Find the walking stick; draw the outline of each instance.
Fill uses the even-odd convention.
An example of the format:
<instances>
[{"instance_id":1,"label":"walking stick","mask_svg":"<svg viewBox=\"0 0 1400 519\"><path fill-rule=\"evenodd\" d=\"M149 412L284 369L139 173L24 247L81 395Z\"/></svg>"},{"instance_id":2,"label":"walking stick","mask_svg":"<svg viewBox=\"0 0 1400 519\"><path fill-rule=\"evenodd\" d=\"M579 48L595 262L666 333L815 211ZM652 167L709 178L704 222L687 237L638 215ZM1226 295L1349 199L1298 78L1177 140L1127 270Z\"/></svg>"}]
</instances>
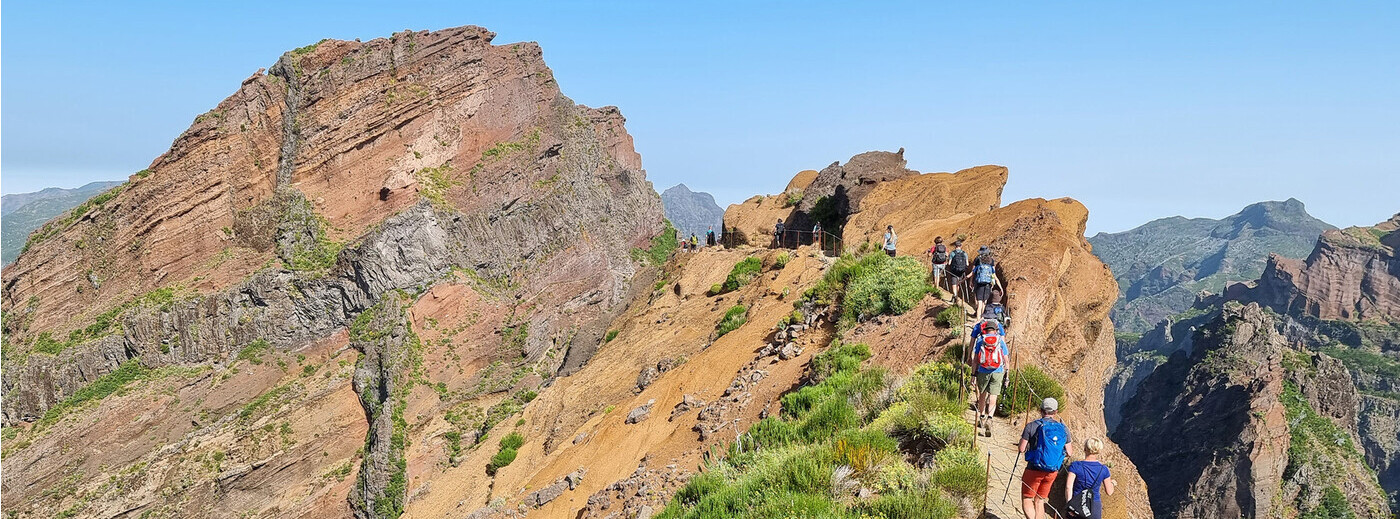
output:
<instances>
[{"instance_id":1,"label":"walking stick","mask_svg":"<svg viewBox=\"0 0 1400 519\"><path fill-rule=\"evenodd\" d=\"M1006 500L1009 495L1009 490L1015 477L1015 471L1019 464L1020 457L1018 453L1012 468L1010 477L1003 497L1002 504L1005 504ZM990 459L990 453L989 456Z\"/></svg>"}]
</instances>

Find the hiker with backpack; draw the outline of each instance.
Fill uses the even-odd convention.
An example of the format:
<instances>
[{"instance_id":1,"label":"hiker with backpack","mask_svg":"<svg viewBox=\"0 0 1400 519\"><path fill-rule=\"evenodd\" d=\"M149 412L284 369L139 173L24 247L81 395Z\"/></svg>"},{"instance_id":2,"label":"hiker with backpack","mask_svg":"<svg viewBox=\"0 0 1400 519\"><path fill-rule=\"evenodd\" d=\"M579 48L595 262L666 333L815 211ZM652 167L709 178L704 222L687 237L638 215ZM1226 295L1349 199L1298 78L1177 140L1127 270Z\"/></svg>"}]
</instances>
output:
<instances>
[{"instance_id":1,"label":"hiker with backpack","mask_svg":"<svg viewBox=\"0 0 1400 519\"><path fill-rule=\"evenodd\" d=\"M706 243L708 247L712 247L717 245L717 238L716 233L713 228L713 226L710 226L707 231L706 236Z\"/></svg>"},{"instance_id":2,"label":"hiker with backpack","mask_svg":"<svg viewBox=\"0 0 1400 519\"><path fill-rule=\"evenodd\" d=\"M813 244L817 245L819 249L822 249L824 245L822 242L823 241L822 230L822 226L819 221L814 224L812 232L813 236L812 240Z\"/></svg>"},{"instance_id":3,"label":"hiker with backpack","mask_svg":"<svg viewBox=\"0 0 1400 519\"><path fill-rule=\"evenodd\" d=\"M898 238L891 225L887 225L887 230L883 238L883 249L889 257L894 257L896 254L896 246Z\"/></svg>"},{"instance_id":4,"label":"hiker with backpack","mask_svg":"<svg viewBox=\"0 0 1400 519\"><path fill-rule=\"evenodd\" d=\"M775 248L779 248L783 247L783 240L785 229L784 221L779 217L775 226L774 237Z\"/></svg>"},{"instance_id":5,"label":"hiker with backpack","mask_svg":"<svg viewBox=\"0 0 1400 519\"><path fill-rule=\"evenodd\" d=\"M1003 328L1009 326L1007 313L1003 304L1004 299L1003 289L999 286L994 286L991 291L991 295L984 311L980 318L984 320L993 320L999 324Z\"/></svg>"},{"instance_id":6,"label":"hiker with backpack","mask_svg":"<svg viewBox=\"0 0 1400 519\"><path fill-rule=\"evenodd\" d=\"M953 242L954 249L949 255L949 261L947 269L949 280L948 280L954 301L958 300L960 287L969 270L969 262L967 254L962 248L962 240L958 239Z\"/></svg>"},{"instance_id":7,"label":"hiker with backpack","mask_svg":"<svg viewBox=\"0 0 1400 519\"><path fill-rule=\"evenodd\" d=\"M983 245L979 250L978 255L973 262L971 270L967 273L966 277L974 282L973 292L976 308L974 316L982 316L986 306L991 297L992 289L1001 285L997 275L995 262L988 247Z\"/></svg>"},{"instance_id":8,"label":"hiker with backpack","mask_svg":"<svg viewBox=\"0 0 1400 519\"><path fill-rule=\"evenodd\" d=\"M1004 331L993 321L985 321L974 327L973 336L974 364L976 368L976 386L978 394L976 408L977 417L975 426L980 429L984 429L986 436L991 437L991 424L996 408L996 401L1002 390L1005 380L1006 365L1009 357L1009 348L1005 339Z\"/></svg>"},{"instance_id":9,"label":"hiker with backpack","mask_svg":"<svg viewBox=\"0 0 1400 519\"><path fill-rule=\"evenodd\" d=\"M935 238L933 247L929 249L928 253L931 257L931 274L933 285L941 289L945 289L942 283L944 276L944 272L948 264L950 258L946 247L943 243L943 238L939 236Z\"/></svg>"},{"instance_id":10,"label":"hiker with backpack","mask_svg":"<svg viewBox=\"0 0 1400 519\"><path fill-rule=\"evenodd\" d=\"M691 251L694 252L698 250L699 239L693 232L690 237L690 241Z\"/></svg>"},{"instance_id":11,"label":"hiker with backpack","mask_svg":"<svg viewBox=\"0 0 1400 519\"><path fill-rule=\"evenodd\" d=\"M1019 452L1023 453L1027 464L1022 477L1022 506L1026 519L1046 519L1045 506L1051 489L1060 469L1071 452L1070 436L1064 424L1057 419L1058 409L1058 401L1054 398L1045 398L1040 407L1041 418L1027 424L1023 430L1019 447Z\"/></svg>"},{"instance_id":12,"label":"hiker with backpack","mask_svg":"<svg viewBox=\"0 0 1400 519\"><path fill-rule=\"evenodd\" d=\"M1102 519L1102 505L1100 488L1109 495L1113 494L1117 483L1112 479L1109 468L1097 460L1104 446L1102 440L1091 438L1084 441L1085 459L1071 463L1068 468L1068 478L1065 486L1067 507L1070 516L1086 519Z\"/></svg>"}]
</instances>

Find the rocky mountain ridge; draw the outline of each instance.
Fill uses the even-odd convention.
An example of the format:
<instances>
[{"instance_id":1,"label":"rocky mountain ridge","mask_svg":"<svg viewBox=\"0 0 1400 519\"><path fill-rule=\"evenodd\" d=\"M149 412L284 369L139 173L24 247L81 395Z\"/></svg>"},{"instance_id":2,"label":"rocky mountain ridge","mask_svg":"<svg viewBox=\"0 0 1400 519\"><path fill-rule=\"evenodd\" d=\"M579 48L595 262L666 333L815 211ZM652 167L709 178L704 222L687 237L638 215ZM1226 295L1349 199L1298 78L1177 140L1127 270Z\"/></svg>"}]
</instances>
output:
<instances>
[{"instance_id":1,"label":"rocky mountain ridge","mask_svg":"<svg viewBox=\"0 0 1400 519\"><path fill-rule=\"evenodd\" d=\"M492 45L489 30L465 27L434 32L407 32L363 43L329 40L290 52L192 125L153 166L90 210L50 221L29 250L4 271L6 464L4 488L7 511L22 517L147 515L192 517L244 513L381 517L398 516L405 504L407 479L422 477L416 461L428 424L407 409L458 409L453 427L469 446L512 405L569 365L581 365L601 340L607 318L628 301L640 265L633 252L661 230L661 207L615 108L578 107L560 93L535 44ZM460 303L424 314L424 292ZM113 395L131 391L159 393L134 401ZM134 422L112 417L133 411L146 418ZM475 406L491 407L491 415L466 413ZM124 482L105 485L109 472Z\"/></svg>"},{"instance_id":2,"label":"rocky mountain ridge","mask_svg":"<svg viewBox=\"0 0 1400 519\"><path fill-rule=\"evenodd\" d=\"M1119 364L1106 391L1106 416L1121 441L1174 431L1170 425L1148 425L1146 418L1166 413L1206 413L1194 403L1220 397L1238 403L1217 390L1219 380L1199 373L1210 372L1210 362L1223 354L1202 352L1201 338L1233 326L1233 321L1249 321L1254 329L1267 329L1267 340L1242 340L1240 355L1278 354L1296 359L1267 370L1245 370L1262 381L1280 377L1301 388L1313 411L1326 416L1352 439L1337 456L1360 459L1363 469L1349 470L1357 476L1342 491L1349 498L1371 503L1372 497L1357 498L1370 492L1360 482L1374 475L1392 510L1398 492L1400 404L1393 377L1400 374L1400 322L1389 309L1395 284L1400 280L1400 270L1391 268L1394 246L1386 243L1396 227L1394 218L1375 227L1327 231L1321 235L1308 259L1300 261L1271 256L1259 281L1231 285L1221 294L1199 299L1190 311L1170 318L1142 336L1119 341ZM1197 491L1190 500L1168 492L1153 498L1156 511L1222 506ZM1175 463L1163 445L1142 445L1130 454L1142 464ZM1215 463L1223 470L1257 465L1252 455ZM1156 492L1195 477L1189 470L1175 476L1162 475L1172 482L1148 485ZM1317 507L1321 495L1314 491L1282 506ZM1245 392L1270 402L1289 400L1286 394L1246 388ZM1311 391L1307 374L1326 372L1325 391ZM1214 439L1199 444L1237 451L1247 445ZM1276 489L1277 475L1255 475L1253 484ZM1237 414L1213 409L1211 419L1226 420ZM1218 429L1224 425L1186 425L1180 428ZM1205 348L1219 348L1219 340L1205 343ZM1359 516L1380 516L1373 510ZM1294 416L1304 410L1295 404Z\"/></svg>"},{"instance_id":3,"label":"rocky mountain ridge","mask_svg":"<svg viewBox=\"0 0 1400 519\"><path fill-rule=\"evenodd\" d=\"M1257 279L1264 269L1266 257L1271 253L1296 258L1306 257L1320 233L1335 228L1310 216L1301 201L1290 199L1251 204L1236 214L1222 219L1172 217L1152 221L1131 230L1118 233L1101 233L1089 238L1096 254L1110 266L1119 282L1120 296L1114 311L1116 329L1121 333L1143 333L1165 318L1186 311L1202 290L1219 294L1227 284Z\"/></svg>"}]
</instances>

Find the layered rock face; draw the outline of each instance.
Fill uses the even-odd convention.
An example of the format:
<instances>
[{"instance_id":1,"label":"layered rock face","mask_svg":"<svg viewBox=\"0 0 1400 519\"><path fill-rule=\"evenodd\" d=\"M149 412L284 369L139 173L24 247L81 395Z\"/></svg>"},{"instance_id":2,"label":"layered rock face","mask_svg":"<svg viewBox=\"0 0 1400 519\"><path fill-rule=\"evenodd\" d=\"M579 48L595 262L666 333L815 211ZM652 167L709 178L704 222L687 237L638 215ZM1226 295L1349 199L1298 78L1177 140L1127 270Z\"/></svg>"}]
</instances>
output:
<instances>
[{"instance_id":1,"label":"layered rock face","mask_svg":"<svg viewBox=\"0 0 1400 519\"><path fill-rule=\"evenodd\" d=\"M682 183L662 191L661 199L667 217L683 237L695 236L704 241L708 230L713 229L719 237L722 230L723 211L716 203L713 196L709 193L692 191Z\"/></svg>"},{"instance_id":2,"label":"layered rock face","mask_svg":"<svg viewBox=\"0 0 1400 519\"><path fill-rule=\"evenodd\" d=\"M1237 214L1221 219L1171 217L1153 221L1121 233L1101 233L1089 238L1095 252L1113 271L1120 287L1120 296L1113 313L1118 332L1143 333L1167 317L1186 311L1201 291L1220 293L1227 284L1256 279L1264 269L1266 256L1272 253L1295 259L1306 256L1321 233L1335 228L1309 215L1299 200L1252 203Z\"/></svg>"},{"instance_id":3,"label":"layered rock face","mask_svg":"<svg viewBox=\"0 0 1400 519\"><path fill-rule=\"evenodd\" d=\"M408 498L408 478L421 477L414 450L450 416L463 450L500 418L497 404L522 400L569 363L581 365L601 341L607 320L631 299L632 279L640 269L631 252L661 230L662 210L616 109L579 107L561 94L535 44L492 45L489 30L467 27L432 32L407 32L368 42L327 41L292 51L197 121L146 171L132 177L120 192L83 213L51 221L27 252L4 271L6 464L4 491L8 511L43 518L62 512L79 516L230 516L247 511L314 516L396 516Z\"/></svg>"},{"instance_id":4,"label":"layered rock face","mask_svg":"<svg viewBox=\"0 0 1400 519\"><path fill-rule=\"evenodd\" d=\"M1156 514L1171 517L1288 517L1291 510L1332 512L1323 505L1329 493L1339 493L1358 517L1382 517L1387 511L1387 498L1362 460L1354 430L1358 397L1342 364L1333 359L1290 349L1277 327L1276 317L1255 306L1232 305L1196 333L1194 351L1178 351L1140 385L1135 396L1123 407L1123 420L1114 437L1143 472Z\"/></svg>"},{"instance_id":5,"label":"layered rock face","mask_svg":"<svg viewBox=\"0 0 1400 519\"><path fill-rule=\"evenodd\" d=\"M1376 319L1400 322L1400 260L1395 253L1400 243L1400 235L1394 232L1400 224L1400 214L1390 220L1371 228L1351 228L1324 233L1307 259L1302 261L1292 260L1276 255L1270 255L1267 266L1256 287L1248 297L1285 313L1304 314L1323 319L1342 319L1353 320Z\"/></svg>"}]
</instances>

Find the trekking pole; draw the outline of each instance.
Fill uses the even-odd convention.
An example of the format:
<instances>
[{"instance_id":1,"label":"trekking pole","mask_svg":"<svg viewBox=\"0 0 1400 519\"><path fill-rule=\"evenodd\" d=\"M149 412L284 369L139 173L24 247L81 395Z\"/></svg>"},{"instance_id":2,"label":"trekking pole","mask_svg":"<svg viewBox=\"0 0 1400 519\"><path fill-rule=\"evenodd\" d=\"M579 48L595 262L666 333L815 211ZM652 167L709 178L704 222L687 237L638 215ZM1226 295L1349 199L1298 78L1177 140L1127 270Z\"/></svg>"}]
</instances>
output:
<instances>
[{"instance_id":1,"label":"trekking pole","mask_svg":"<svg viewBox=\"0 0 1400 519\"><path fill-rule=\"evenodd\" d=\"M1016 461L1011 463L1011 477L1007 478L1007 491L1001 493L1001 504L1003 505L1007 504L1007 498L1011 493L1011 481L1016 481L1016 467L1021 466L1021 453L1017 452L1016 455ZM991 463L991 453L987 453L987 462Z\"/></svg>"},{"instance_id":2,"label":"trekking pole","mask_svg":"<svg viewBox=\"0 0 1400 519\"><path fill-rule=\"evenodd\" d=\"M1019 452L1013 464L1003 497L1002 504L1005 504L1008 497L1010 488L1015 478L1015 471L1019 465L1020 457ZM990 452L989 454L989 464L990 462Z\"/></svg>"}]
</instances>

